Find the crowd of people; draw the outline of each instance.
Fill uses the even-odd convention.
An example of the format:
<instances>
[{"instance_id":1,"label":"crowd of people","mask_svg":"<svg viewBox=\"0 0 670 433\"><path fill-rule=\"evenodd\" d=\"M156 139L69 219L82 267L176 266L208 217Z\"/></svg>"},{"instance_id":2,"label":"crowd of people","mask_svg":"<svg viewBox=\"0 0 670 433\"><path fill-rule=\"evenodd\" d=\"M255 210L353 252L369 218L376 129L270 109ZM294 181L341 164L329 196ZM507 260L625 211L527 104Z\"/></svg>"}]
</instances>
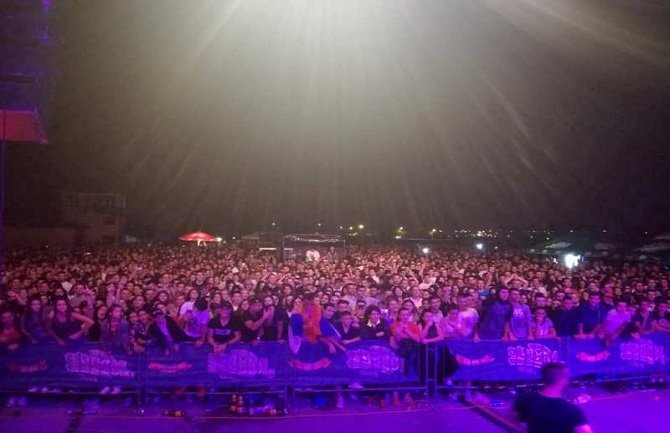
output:
<instances>
[{"instance_id":1,"label":"crowd of people","mask_svg":"<svg viewBox=\"0 0 670 433\"><path fill-rule=\"evenodd\" d=\"M0 345L10 352L25 344L50 344L67 345L84 341L99 342L105 350L135 353L154 347L171 354L187 341L197 346L209 345L219 355L238 342L288 341L292 335L310 336L334 353L362 339L384 339L400 351L417 344L453 339L496 340L544 339L566 337L601 340L608 345L618 338L635 338L655 331L670 332L670 272L656 264L587 262L570 270L550 258L528 256L512 252L491 254L444 250L423 254L419 250L382 247L350 248L345 254L331 250L309 260L292 259L281 261L272 253L232 247L152 246L129 246L94 250L84 253L69 253L47 250L14 252L5 259L0 296Z\"/></svg>"}]
</instances>

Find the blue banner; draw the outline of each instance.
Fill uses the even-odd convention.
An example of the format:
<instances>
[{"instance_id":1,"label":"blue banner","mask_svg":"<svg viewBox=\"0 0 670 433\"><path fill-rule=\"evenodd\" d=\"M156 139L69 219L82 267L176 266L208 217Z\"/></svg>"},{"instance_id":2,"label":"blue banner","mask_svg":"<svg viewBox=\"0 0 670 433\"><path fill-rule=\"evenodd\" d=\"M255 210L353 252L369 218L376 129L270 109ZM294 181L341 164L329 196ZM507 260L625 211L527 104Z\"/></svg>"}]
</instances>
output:
<instances>
[{"instance_id":1,"label":"blue banner","mask_svg":"<svg viewBox=\"0 0 670 433\"><path fill-rule=\"evenodd\" d=\"M418 352L409 358L402 358L391 348L387 342L367 341L347 345L345 353L339 350L334 354L329 353L325 345L318 343L303 343L297 353L291 353L288 363L289 383L293 385L311 386L328 385L343 385L355 383L364 384L381 384L419 382Z\"/></svg>"},{"instance_id":2,"label":"blue banner","mask_svg":"<svg viewBox=\"0 0 670 433\"><path fill-rule=\"evenodd\" d=\"M75 387L108 386L136 386L139 379L140 366L136 355L129 355L122 353L107 353L99 344L72 344L67 346L47 345L30 345L20 346L16 351L5 351L2 355L2 385L7 389L35 386L57 387L70 386Z\"/></svg>"},{"instance_id":3,"label":"blue banner","mask_svg":"<svg viewBox=\"0 0 670 433\"><path fill-rule=\"evenodd\" d=\"M142 377L147 386L176 386L180 385L217 387L242 386L284 385L285 381L287 363L286 358L287 349L285 344L273 342L265 342L256 344L236 344L227 348L224 352L219 354L212 352L208 345L197 348L189 343L181 345L179 351L166 355L158 349L149 350L143 358L142 366L143 370Z\"/></svg>"},{"instance_id":4,"label":"blue banner","mask_svg":"<svg viewBox=\"0 0 670 433\"><path fill-rule=\"evenodd\" d=\"M144 387L189 386L229 387L278 386L319 386L359 384L421 384L428 374L440 378L457 364L452 380L467 381L535 381L545 363L558 361L566 363L574 377L596 374L602 377L619 377L668 373L670 366L670 333L657 333L638 339L620 340L608 347L601 340L551 339L508 342L492 341L451 340L436 345L436 362L426 362L422 347L401 356L385 342L364 341L346 346L346 351L330 352L324 344L304 342L291 350L287 344L275 342L262 342L255 344L235 344L219 354L212 352L209 346L180 345L179 351L167 354L155 348L139 354L107 353L99 344L45 345L22 345L15 351L0 350L0 388L5 389L25 389L32 386L81 388L111 386ZM433 364L429 369L422 367L427 364Z\"/></svg>"},{"instance_id":5,"label":"blue banner","mask_svg":"<svg viewBox=\"0 0 670 433\"><path fill-rule=\"evenodd\" d=\"M571 340L567 346L567 354L573 377L590 374L607 375L646 375L667 372L670 365L670 334L664 333L658 333L645 336L639 339L620 340L609 346L604 345L602 341L596 339L592 340Z\"/></svg>"},{"instance_id":6,"label":"blue banner","mask_svg":"<svg viewBox=\"0 0 670 433\"><path fill-rule=\"evenodd\" d=\"M451 379L458 380L498 381L502 380L513 381L525 381L537 379L540 368L548 362L566 362L565 355L558 340L554 339L538 340L509 342L495 341L483 341L476 343L471 340L454 340L444 344L450 350L458 365L458 369Z\"/></svg>"},{"instance_id":7,"label":"blue banner","mask_svg":"<svg viewBox=\"0 0 670 433\"><path fill-rule=\"evenodd\" d=\"M467 381L519 381L536 380L543 365L549 362L564 362L571 371L573 378L590 374L617 376L647 375L667 372L670 367L670 333L658 333L645 336L639 339L622 339L607 347L600 339L583 340L567 338L517 341L513 342L491 341L483 341L476 343L470 340L453 340L440 344L438 351L450 350L458 365L458 369L451 379Z\"/></svg>"}]
</instances>

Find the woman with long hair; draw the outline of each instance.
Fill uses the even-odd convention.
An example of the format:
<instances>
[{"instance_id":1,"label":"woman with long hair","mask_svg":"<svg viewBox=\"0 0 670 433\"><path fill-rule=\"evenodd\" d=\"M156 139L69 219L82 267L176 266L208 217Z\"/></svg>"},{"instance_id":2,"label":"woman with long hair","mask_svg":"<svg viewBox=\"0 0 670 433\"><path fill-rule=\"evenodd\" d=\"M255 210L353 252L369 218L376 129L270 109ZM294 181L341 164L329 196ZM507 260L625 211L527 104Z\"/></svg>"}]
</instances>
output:
<instances>
[{"instance_id":1,"label":"woman with long hair","mask_svg":"<svg viewBox=\"0 0 670 433\"><path fill-rule=\"evenodd\" d=\"M0 345L5 347L8 351L13 351L18 348L24 337L21 331L16 314L10 308L4 308L0 313Z\"/></svg>"},{"instance_id":2,"label":"woman with long hair","mask_svg":"<svg viewBox=\"0 0 670 433\"><path fill-rule=\"evenodd\" d=\"M87 335L87 340L91 342L99 342L101 337L101 327L102 323L106 318L108 314L109 309L106 305L102 305L97 308L96 307L93 317L94 324L89 328Z\"/></svg>"},{"instance_id":3,"label":"woman with long hair","mask_svg":"<svg viewBox=\"0 0 670 433\"><path fill-rule=\"evenodd\" d=\"M405 360L405 374L410 376L414 375L418 375L418 367L420 345L422 337L422 328L411 320L412 314L410 310L406 308L402 308L399 312L399 320L394 323L391 327L391 335L390 344L392 348L396 349L399 356ZM406 393L404 400L410 406L415 405L410 393ZM396 390L393 394L393 405L396 406L400 405L399 395Z\"/></svg>"},{"instance_id":4,"label":"woman with long hair","mask_svg":"<svg viewBox=\"0 0 670 433\"><path fill-rule=\"evenodd\" d=\"M110 352L123 352L130 355L132 352L131 345L129 324L125 319L123 309L118 304L110 306L106 317L101 324L101 332L100 341L105 351ZM101 395L110 394L115 395L121 392L120 386L105 386L100 392Z\"/></svg>"},{"instance_id":5,"label":"woman with long hair","mask_svg":"<svg viewBox=\"0 0 670 433\"><path fill-rule=\"evenodd\" d=\"M423 310L421 314L420 326L421 328L421 339L422 343L426 344L438 342L444 340L444 335L442 329L439 325L433 318L433 313L427 310Z\"/></svg>"},{"instance_id":6,"label":"woman with long hair","mask_svg":"<svg viewBox=\"0 0 670 433\"><path fill-rule=\"evenodd\" d=\"M29 338L32 343L45 343L53 340L48 331L47 324L49 316L39 296L35 296L30 299L28 308L25 315L21 318L21 328L23 333Z\"/></svg>"},{"instance_id":7,"label":"woman with long hair","mask_svg":"<svg viewBox=\"0 0 670 433\"><path fill-rule=\"evenodd\" d=\"M48 323L47 330L60 346L70 343L82 341L87 331L95 322L88 317L72 310L68 303L66 298L60 298L55 300L55 308L54 313Z\"/></svg>"}]
</instances>

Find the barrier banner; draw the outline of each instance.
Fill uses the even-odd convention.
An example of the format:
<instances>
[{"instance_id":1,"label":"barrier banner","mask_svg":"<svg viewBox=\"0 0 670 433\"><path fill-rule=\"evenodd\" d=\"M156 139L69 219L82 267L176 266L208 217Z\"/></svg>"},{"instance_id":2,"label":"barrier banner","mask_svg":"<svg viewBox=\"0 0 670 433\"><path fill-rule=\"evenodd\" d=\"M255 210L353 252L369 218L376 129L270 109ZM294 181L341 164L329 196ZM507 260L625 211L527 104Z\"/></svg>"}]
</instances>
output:
<instances>
[{"instance_id":1,"label":"barrier banner","mask_svg":"<svg viewBox=\"0 0 670 433\"><path fill-rule=\"evenodd\" d=\"M179 351L166 355L159 349L149 349L142 360L142 379L147 386L213 386L211 387L281 385L285 384L286 355L287 349L285 344L269 342L254 344L236 344L228 348L222 354L214 354L207 345L198 348L191 344L181 344Z\"/></svg>"},{"instance_id":2,"label":"barrier banner","mask_svg":"<svg viewBox=\"0 0 670 433\"><path fill-rule=\"evenodd\" d=\"M581 376L589 374L612 375L642 375L667 372L670 365L670 334L664 333L657 333L644 336L638 339L617 340L613 345L607 347L600 339L582 340L566 340L567 347L568 365L573 376Z\"/></svg>"},{"instance_id":3,"label":"barrier banner","mask_svg":"<svg viewBox=\"0 0 670 433\"><path fill-rule=\"evenodd\" d=\"M451 379L460 380L493 381L498 380L521 381L537 379L540 367L549 362L565 362L565 357L558 340L553 339L545 340L526 340L513 342L491 341L481 341L477 344L471 340L452 340L440 345L443 351L447 347L453 355L458 365L458 369Z\"/></svg>"},{"instance_id":4,"label":"barrier banner","mask_svg":"<svg viewBox=\"0 0 670 433\"><path fill-rule=\"evenodd\" d=\"M339 350L334 354L329 353L326 346L321 343L302 343L297 353L291 353L289 358L288 381L290 385L316 386L325 385L344 385L354 383L366 384L415 383L419 381L418 352L409 358L401 358L390 346L387 342L367 341L347 345L345 353Z\"/></svg>"},{"instance_id":5,"label":"barrier banner","mask_svg":"<svg viewBox=\"0 0 670 433\"><path fill-rule=\"evenodd\" d=\"M324 344L303 342L290 348L285 343L265 342L254 344L236 344L217 355L206 345L181 344L179 351L167 354L155 347L142 354L108 353L98 344L87 343L62 346L52 344L40 345L24 344L12 352L0 347L0 389L26 389L34 386L83 388L110 386L147 387L182 386L233 387L276 386L319 386L359 384L421 384L429 374L442 379L444 371L451 369L454 361L459 365L451 379L463 381L536 381L542 366L549 362L565 362L575 377L593 374L619 377L668 373L670 366L670 333L656 333L637 339L623 339L608 347L601 340L552 339L508 342L492 341L450 340L436 345L434 368L424 369L423 348L418 347L400 355L384 341L364 341L346 346L346 350L331 354ZM449 350L453 356L446 356L445 350Z\"/></svg>"},{"instance_id":6,"label":"barrier banner","mask_svg":"<svg viewBox=\"0 0 670 433\"><path fill-rule=\"evenodd\" d=\"M139 364L137 355L128 355L124 353L109 353L103 350L100 344L72 344L60 347L54 344L42 345L23 345L13 351L2 351L2 373L1 384L8 389L23 388L34 386L59 387L68 386L76 387L107 386L136 386L138 381Z\"/></svg>"}]
</instances>

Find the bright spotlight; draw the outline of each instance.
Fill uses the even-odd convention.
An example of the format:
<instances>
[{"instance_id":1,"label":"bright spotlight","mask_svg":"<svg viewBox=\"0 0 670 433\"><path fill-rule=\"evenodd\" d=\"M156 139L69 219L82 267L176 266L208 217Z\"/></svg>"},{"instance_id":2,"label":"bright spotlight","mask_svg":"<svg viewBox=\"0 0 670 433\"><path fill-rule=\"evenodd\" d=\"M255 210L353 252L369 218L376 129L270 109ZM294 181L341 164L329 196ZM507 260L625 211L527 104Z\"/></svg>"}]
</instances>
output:
<instances>
[{"instance_id":1,"label":"bright spotlight","mask_svg":"<svg viewBox=\"0 0 670 433\"><path fill-rule=\"evenodd\" d=\"M481 251L482 250L484 249L484 244L480 242L478 243L476 243L475 246L476 249Z\"/></svg>"},{"instance_id":2,"label":"bright spotlight","mask_svg":"<svg viewBox=\"0 0 670 433\"><path fill-rule=\"evenodd\" d=\"M223 238L221 237L216 237L216 241L218 242L222 242L223 240Z\"/></svg>"},{"instance_id":3,"label":"bright spotlight","mask_svg":"<svg viewBox=\"0 0 670 433\"><path fill-rule=\"evenodd\" d=\"M581 255L577 255L570 253L563 255L563 262L565 266L569 269L571 269L579 265L579 263L581 260Z\"/></svg>"},{"instance_id":4,"label":"bright spotlight","mask_svg":"<svg viewBox=\"0 0 670 433\"><path fill-rule=\"evenodd\" d=\"M421 250L421 251L424 255L428 255L430 252L430 248L426 247L423 247Z\"/></svg>"},{"instance_id":5,"label":"bright spotlight","mask_svg":"<svg viewBox=\"0 0 670 433\"><path fill-rule=\"evenodd\" d=\"M359 224L358 227L360 230L364 229L364 225L363 224Z\"/></svg>"}]
</instances>

